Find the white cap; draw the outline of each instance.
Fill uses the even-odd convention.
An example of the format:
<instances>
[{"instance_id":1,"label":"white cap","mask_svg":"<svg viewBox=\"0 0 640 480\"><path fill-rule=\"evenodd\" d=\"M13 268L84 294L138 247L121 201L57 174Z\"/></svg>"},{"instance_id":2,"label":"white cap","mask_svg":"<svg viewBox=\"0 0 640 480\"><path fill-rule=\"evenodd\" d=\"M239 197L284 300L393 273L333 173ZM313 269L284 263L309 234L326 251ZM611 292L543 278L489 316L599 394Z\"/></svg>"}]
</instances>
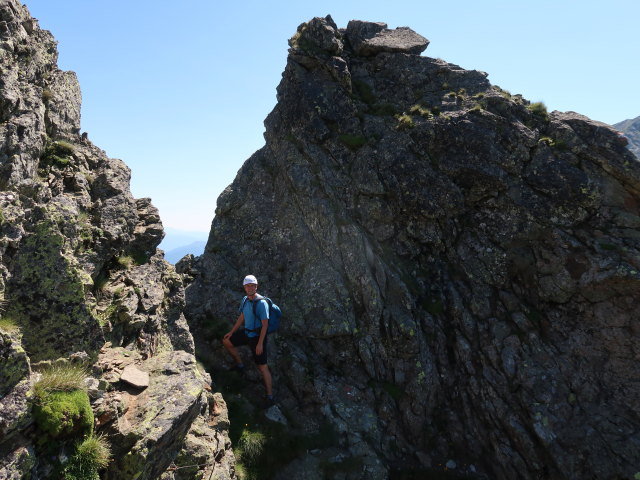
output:
<instances>
[{"instance_id":1,"label":"white cap","mask_svg":"<svg viewBox=\"0 0 640 480\"><path fill-rule=\"evenodd\" d=\"M249 284L258 284L258 282L255 276L251 275L247 275L244 279L243 282L243 286Z\"/></svg>"}]
</instances>

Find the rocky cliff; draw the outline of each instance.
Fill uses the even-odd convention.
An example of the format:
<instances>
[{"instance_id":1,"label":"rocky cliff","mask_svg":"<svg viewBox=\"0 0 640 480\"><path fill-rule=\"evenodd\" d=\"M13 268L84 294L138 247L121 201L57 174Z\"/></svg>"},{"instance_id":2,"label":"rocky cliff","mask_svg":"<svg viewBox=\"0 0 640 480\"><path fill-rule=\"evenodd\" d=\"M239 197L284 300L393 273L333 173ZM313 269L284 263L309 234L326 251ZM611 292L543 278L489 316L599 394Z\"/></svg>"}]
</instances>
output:
<instances>
[{"instance_id":1,"label":"rocky cliff","mask_svg":"<svg viewBox=\"0 0 640 480\"><path fill-rule=\"evenodd\" d=\"M114 458L102 473L107 478L232 478L234 458L229 450L225 401L209 392L210 377L195 363L193 340L182 312L185 297L181 279L156 248L163 236L162 223L149 199L133 199L129 189L130 171L122 161L109 158L80 132L80 90L75 74L58 70L56 44L50 33L42 29L17 0L0 0L0 296L2 307L0 318L0 478L59 478L79 439L77 425L69 429L77 435L50 438L52 418L34 422L33 410L51 408L34 398L32 388L49 366L83 365L87 375L80 397L91 397L90 429L105 436ZM121 378L126 368L147 378L134 386Z\"/></svg>"},{"instance_id":2,"label":"rocky cliff","mask_svg":"<svg viewBox=\"0 0 640 480\"><path fill-rule=\"evenodd\" d=\"M636 157L640 158L640 117L636 117L635 119L630 119L614 124L614 127L623 133L627 138L629 142L628 148L636 155Z\"/></svg>"},{"instance_id":3,"label":"rocky cliff","mask_svg":"<svg viewBox=\"0 0 640 480\"><path fill-rule=\"evenodd\" d=\"M288 61L277 91L278 103L266 120L266 145L245 162L234 181L218 199L216 214L204 255L178 264L192 282L186 289L188 323L195 329L196 348L218 365L225 357L218 340L236 316L243 275L252 272L285 312L282 330L272 341L272 363L280 407L299 431L314 432L327 423L336 433L335 441L297 459L287 467L310 478L387 478L401 471L444 470L499 479L538 479L631 478L640 468L640 377L638 370L640 325L640 164L614 129L575 113L547 112L545 107L491 85L485 72L466 70L442 60L419 55L429 42L406 27L390 31L385 24L354 21L340 30L328 16L301 25L291 40Z\"/></svg>"}]
</instances>

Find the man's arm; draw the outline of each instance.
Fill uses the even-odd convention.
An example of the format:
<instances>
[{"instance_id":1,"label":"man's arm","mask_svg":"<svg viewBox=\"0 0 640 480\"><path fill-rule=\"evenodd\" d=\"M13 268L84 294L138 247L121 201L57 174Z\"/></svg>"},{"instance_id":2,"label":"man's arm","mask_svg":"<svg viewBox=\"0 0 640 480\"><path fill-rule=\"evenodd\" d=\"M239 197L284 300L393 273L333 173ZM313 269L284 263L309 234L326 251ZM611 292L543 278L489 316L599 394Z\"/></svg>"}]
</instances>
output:
<instances>
[{"instance_id":1,"label":"man's arm","mask_svg":"<svg viewBox=\"0 0 640 480\"><path fill-rule=\"evenodd\" d=\"M261 355L263 351L263 343L267 333L268 327L268 323L269 319L267 318L263 320L262 319L262 324L259 338L258 342L256 346L256 355Z\"/></svg>"},{"instance_id":2,"label":"man's arm","mask_svg":"<svg viewBox=\"0 0 640 480\"><path fill-rule=\"evenodd\" d=\"M241 312L239 316L231 330L226 334L224 335L224 339L228 338L236 332L244 322L244 314Z\"/></svg>"},{"instance_id":3,"label":"man's arm","mask_svg":"<svg viewBox=\"0 0 640 480\"><path fill-rule=\"evenodd\" d=\"M266 300L261 300L259 305L263 311L261 312L264 317L261 321L261 326L260 335L256 347L256 354L261 356L263 349L264 341L266 337L268 328L269 314L268 304L267 304Z\"/></svg>"}]
</instances>

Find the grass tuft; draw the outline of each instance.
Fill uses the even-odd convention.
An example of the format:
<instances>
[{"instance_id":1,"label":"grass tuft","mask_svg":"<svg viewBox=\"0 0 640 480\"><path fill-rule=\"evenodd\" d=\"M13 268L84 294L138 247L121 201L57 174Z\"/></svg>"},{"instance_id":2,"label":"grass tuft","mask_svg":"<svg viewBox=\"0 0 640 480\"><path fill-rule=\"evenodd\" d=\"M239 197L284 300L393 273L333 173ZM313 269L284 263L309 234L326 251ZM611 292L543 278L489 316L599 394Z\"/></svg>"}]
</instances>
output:
<instances>
[{"instance_id":1,"label":"grass tuft","mask_svg":"<svg viewBox=\"0 0 640 480\"><path fill-rule=\"evenodd\" d=\"M243 461L249 464L255 463L262 453L266 442L266 436L261 432L244 429L238 441L238 445L240 452L240 456Z\"/></svg>"},{"instance_id":2,"label":"grass tuft","mask_svg":"<svg viewBox=\"0 0 640 480\"><path fill-rule=\"evenodd\" d=\"M125 269L129 268L135 264L135 262L134 258L130 255L124 255L117 257L116 261L119 266Z\"/></svg>"},{"instance_id":3,"label":"grass tuft","mask_svg":"<svg viewBox=\"0 0 640 480\"><path fill-rule=\"evenodd\" d=\"M5 332L8 333L12 333L18 331L20 328L16 320L10 317L1 317L0 320L0 330Z\"/></svg>"},{"instance_id":4,"label":"grass tuft","mask_svg":"<svg viewBox=\"0 0 640 480\"><path fill-rule=\"evenodd\" d=\"M110 445L104 437L91 434L76 447L76 452L70 459L64 470L64 476L65 480L99 480L99 470L107 467L111 458L111 452Z\"/></svg>"},{"instance_id":5,"label":"grass tuft","mask_svg":"<svg viewBox=\"0 0 640 480\"><path fill-rule=\"evenodd\" d=\"M254 475L249 475L249 473L243 463L239 461L237 461L235 465L235 473L236 477L240 480L250 480L256 476Z\"/></svg>"},{"instance_id":6,"label":"grass tuft","mask_svg":"<svg viewBox=\"0 0 640 480\"><path fill-rule=\"evenodd\" d=\"M406 114L399 115L396 117L398 121L398 129L405 129L414 128L415 124L411 115L404 113Z\"/></svg>"},{"instance_id":7,"label":"grass tuft","mask_svg":"<svg viewBox=\"0 0 640 480\"><path fill-rule=\"evenodd\" d=\"M79 390L86 391L86 386L84 381L88 374L85 368L79 365L68 363L63 363L47 367L41 372L42 376L40 380L34 385L34 392L37 398L42 398L52 392L57 392Z\"/></svg>"},{"instance_id":8,"label":"grass tuft","mask_svg":"<svg viewBox=\"0 0 640 480\"><path fill-rule=\"evenodd\" d=\"M528 105L527 108L531 113L540 118L546 121L549 119L546 105L542 102L535 102Z\"/></svg>"},{"instance_id":9,"label":"grass tuft","mask_svg":"<svg viewBox=\"0 0 640 480\"><path fill-rule=\"evenodd\" d=\"M100 468L106 467L109 463L111 456L110 446L106 438L103 436L89 435L78 447L75 455L84 460L83 463L89 463Z\"/></svg>"},{"instance_id":10,"label":"grass tuft","mask_svg":"<svg viewBox=\"0 0 640 480\"><path fill-rule=\"evenodd\" d=\"M409 110L411 114L415 114L428 118L432 117L433 115L430 109L419 104L415 104Z\"/></svg>"}]
</instances>

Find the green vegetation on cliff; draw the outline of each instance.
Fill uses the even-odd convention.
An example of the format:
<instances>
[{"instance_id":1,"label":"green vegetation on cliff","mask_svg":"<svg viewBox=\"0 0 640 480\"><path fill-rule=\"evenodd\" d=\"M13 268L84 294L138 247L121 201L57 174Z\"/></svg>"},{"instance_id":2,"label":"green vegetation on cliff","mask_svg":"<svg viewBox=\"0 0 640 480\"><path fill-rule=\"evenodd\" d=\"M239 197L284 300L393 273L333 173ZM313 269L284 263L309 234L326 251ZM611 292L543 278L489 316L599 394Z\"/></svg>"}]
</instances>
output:
<instances>
[{"instance_id":1,"label":"green vegetation on cliff","mask_svg":"<svg viewBox=\"0 0 640 480\"><path fill-rule=\"evenodd\" d=\"M76 446L76 452L70 459L64 470L64 476L65 480L99 480L99 470L106 467L109 463L111 456L110 447L105 437L100 436L96 436L92 434Z\"/></svg>"},{"instance_id":2,"label":"green vegetation on cliff","mask_svg":"<svg viewBox=\"0 0 640 480\"><path fill-rule=\"evenodd\" d=\"M81 367L71 364L60 364L45 369L42 373L41 379L34 385L34 404L33 408L36 424L43 433L53 438L72 435L84 435L92 432L94 417L84 383L85 372Z\"/></svg>"},{"instance_id":3,"label":"green vegetation on cliff","mask_svg":"<svg viewBox=\"0 0 640 480\"><path fill-rule=\"evenodd\" d=\"M41 168L45 168L48 166L54 166L58 168L66 167L71 162L71 157L74 152L74 147L70 143L63 141L49 141L46 146L44 151L40 159L40 164Z\"/></svg>"},{"instance_id":4,"label":"green vegetation on cliff","mask_svg":"<svg viewBox=\"0 0 640 480\"><path fill-rule=\"evenodd\" d=\"M34 405L34 415L38 428L44 433L54 438L71 435L81 435L92 432L93 426L93 415L87 393L81 390L74 390L69 392L51 392L37 399Z\"/></svg>"}]
</instances>

